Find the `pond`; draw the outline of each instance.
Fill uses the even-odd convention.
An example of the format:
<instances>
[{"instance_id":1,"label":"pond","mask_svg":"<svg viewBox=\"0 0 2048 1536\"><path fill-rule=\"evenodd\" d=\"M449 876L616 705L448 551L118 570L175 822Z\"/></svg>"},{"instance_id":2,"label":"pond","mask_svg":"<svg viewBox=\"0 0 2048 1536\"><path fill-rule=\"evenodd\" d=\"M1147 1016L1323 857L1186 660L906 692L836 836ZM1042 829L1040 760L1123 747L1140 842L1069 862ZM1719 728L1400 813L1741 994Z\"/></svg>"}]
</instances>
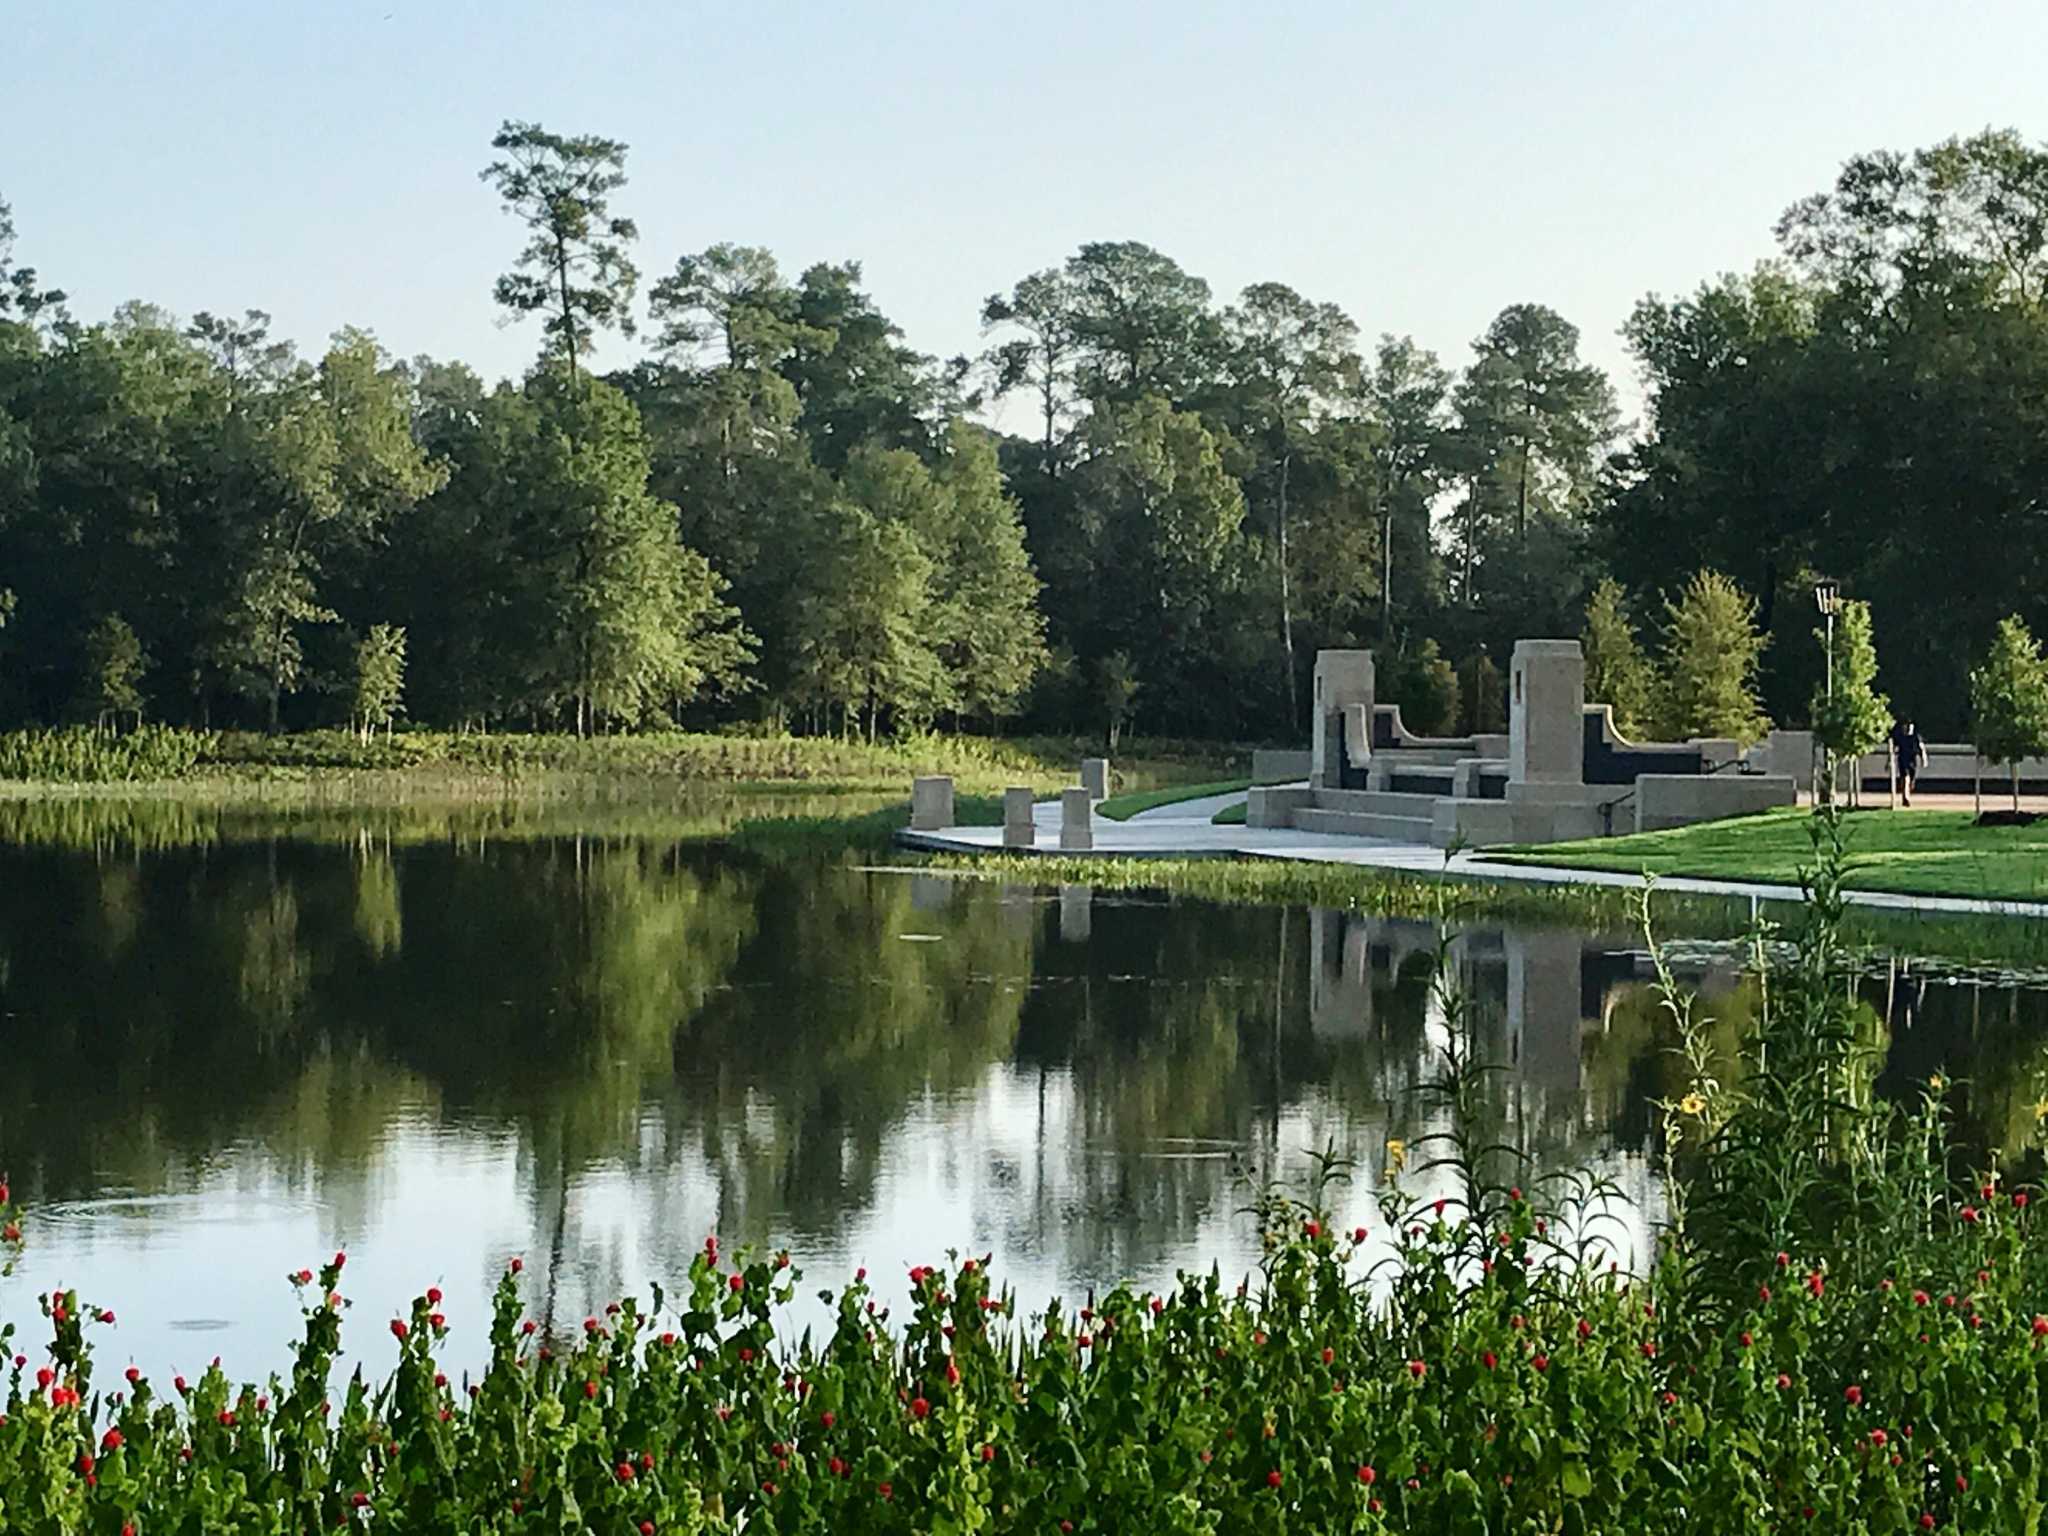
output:
<instances>
[{"instance_id":1,"label":"pond","mask_svg":"<svg viewBox=\"0 0 2048 1536\"><path fill-rule=\"evenodd\" d=\"M35 1293L63 1283L120 1315L101 1359L168 1375L217 1355L241 1377L281 1368L298 1320L286 1273L347 1249L352 1341L381 1370L391 1347L380 1324L429 1283L446 1290L457 1363L480 1361L486 1294L510 1254L525 1256L534 1312L566 1330L614 1296L676 1281L705 1237L795 1251L810 1293L862 1264L899 1296L906 1267L953 1249L991 1255L1026 1304L1215 1263L1235 1277L1257 1257L1241 1208L1257 1181L1303 1177L1320 1147L1359 1160L1359 1176L1338 1197L1345 1221L1379 1225L1372 1194L1390 1135L1413 1141L1442 1122L1413 1092L1435 1072L1446 1023L1430 992L1434 929L1357 914L1098 893L751 854L681 818L585 817L603 836L561 831L580 814L412 816L344 810L263 816L79 802L54 813L0 815L0 1164L32 1207L31 1246L0 1294L0 1316L27 1322ZM1452 946L1478 1051L1504 1069L1488 1079L1489 1129L1547 1168L1591 1166L1632 1199L1613 1236L1638 1252L1657 1213L1655 1102L1684 1091L1638 937L1474 925ZM1937 1069L1965 1079L1960 1129L1973 1144L2015 1155L2031 1143L2048 1050L2048 992L1891 961L1861 980L1867 1032L1893 1094ZM1736 949L1680 945L1677 968L1728 1049L1756 1000Z\"/></svg>"}]
</instances>

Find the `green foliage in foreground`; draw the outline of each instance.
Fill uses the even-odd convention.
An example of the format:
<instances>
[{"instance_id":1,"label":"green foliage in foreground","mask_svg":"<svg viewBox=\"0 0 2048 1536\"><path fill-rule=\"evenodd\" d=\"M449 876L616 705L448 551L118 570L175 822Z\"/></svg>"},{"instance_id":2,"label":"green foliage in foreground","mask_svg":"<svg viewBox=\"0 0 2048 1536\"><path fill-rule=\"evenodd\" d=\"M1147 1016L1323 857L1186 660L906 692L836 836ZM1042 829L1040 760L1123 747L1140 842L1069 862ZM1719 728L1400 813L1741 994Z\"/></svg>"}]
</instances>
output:
<instances>
[{"instance_id":1,"label":"green foliage in foreground","mask_svg":"<svg viewBox=\"0 0 2048 1536\"><path fill-rule=\"evenodd\" d=\"M2048 1253L2035 1194L1989 1174L1951 1183L1940 1082L1907 1111L1875 1104L1853 1004L1839 985L1839 886L1826 859L1792 960L1774 968L1735 1082L1718 1082L1673 988L1691 1087L1662 1109L1673 1217L1643 1273L1622 1273L1603 1239L1607 1190L1585 1176L1528 1177L1515 1152L1482 1141L1489 1072L1464 1054L1468 1027L1445 932L1433 979L1449 1045L1428 1095L1439 1133L1388 1148L1374 1228L1333 1229L1322 1183L1302 1203L1270 1190L1255 1205L1265 1257L1243 1285L1185 1272L1158 1296L1131 1288L1026 1318L981 1259L913 1267L908 1317L878 1307L863 1271L824 1296L837 1318L825 1337L792 1340L775 1321L803 1278L786 1254L726 1256L707 1238L679 1296L624 1301L563 1338L528 1322L516 1258L498 1284L483 1374L451 1382L434 1355L454 1327L431 1288L387 1324L401 1351L389 1378L337 1385L346 1258L295 1273L305 1324L289 1376L236 1385L214 1367L190 1381L97 1384L89 1335L114 1317L68 1291L41 1298L47 1343L0 1339L15 1356L0 1433L0 1525L47 1533L192 1531L797 1532L1457 1532L2036 1531L2044 1509L2040 1452L2048 1377Z\"/></svg>"},{"instance_id":2,"label":"green foliage in foreground","mask_svg":"<svg viewBox=\"0 0 2048 1536\"><path fill-rule=\"evenodd\" d=\"M1247 778L1224 780L1210 783L1178 785L1154 791L1126 793L1109 797L1095 806L1096 813L1110 820L1125 821L1145 811L1209 796L1247 791L1253 782Z\"/></svg>"},{"instance_id":3,"label":"green foliage in foreground","mask_svg":"<svg viewBox=\"0 0 2048 1536\"><path fill-rule=\"evenodd\" d=\"M2048 900L2048 822L2028 827L1978 827L1968 811L1872 811L1848 819L1845 883L1851 889L1925 895L2028 901ZM1613 838L1505 850L1488 856L1533 865L1766 882L1796 887L1812 858L1808 830L1813 817L1802 810L1790 810Z\"/></svg>"}]
</instances>

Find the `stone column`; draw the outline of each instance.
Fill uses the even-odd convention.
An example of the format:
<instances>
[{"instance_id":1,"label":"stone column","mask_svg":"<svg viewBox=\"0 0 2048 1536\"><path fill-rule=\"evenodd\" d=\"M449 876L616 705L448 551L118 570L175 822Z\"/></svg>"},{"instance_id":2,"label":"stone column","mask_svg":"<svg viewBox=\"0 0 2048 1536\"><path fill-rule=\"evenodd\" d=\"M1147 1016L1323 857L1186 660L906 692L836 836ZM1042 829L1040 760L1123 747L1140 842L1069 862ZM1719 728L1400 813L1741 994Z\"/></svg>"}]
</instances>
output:
<instances>
[{"instance_id":1,"label":"stone column","mask_svg":"<svg viewBox=\"0 0 2048 1536\"><path fill-rule=\"evenodd\" d=\"M1087 790L1091 799L1099 801L1110 797L1110 766L1107 758L1086 758L1081 761L1080 768L1081 786Z\"/></svg>"},{"instance_id":2,"label":"stone column","mask_svg":"<svg viewBox=\"0 0 2048 1536\"><path fill-rule=\"evenodd\" d=\"M954 826L954 780L945 776L916 777L913 782L911 829L915 831L938 831Z\"/></svg>"},{"instance_id":3,"label":"stone column","mask_svg":"<svg viewBox=\"0 0 2048 1536\"><path fill-rule=\"evenodd\" d=\"M1515 786L1579 786L1584 776L1584 660L1578 640L1523 640L1516 644L1511 661L1510 690L1509 777L1511 796Z\"/></svg>"},{"instance_id":4,"label":"stone column","mask_svg":"<svg viewBox=\"0 0 2048 1536\"><path fill-rule=\"evenodd\" d=\"M1092 815L1089 791L1084 787L1063 789L1061 797L1060 847L1062 851L1089 851L1093 850Z\"/></svg>"},{"instance_id":5,"label":"stone column","mask_svg":"<svg viewBox=\"0 0 2048 1536\"><path fill-rule=\"evenodd\" d=\"M1009 848L1033 848L1036 841L1033 792L1030 787L1007 787L1004 794L1004 847Z\"/></svg>"},{"instance_id":6,"label":"stone column","mask_svg":"<svg viewBox=\"0 0 2048 1536\"><path fill-rule=\"evenodd\" d=\"M1369 650L1323 650L1318 652L1314 668L1314 697L1312 709L1312 742L1310 783L1312 788L1337 787L1341 736L1341 712L1348 706L1363 705L1369 740L1375 701L1375 673L1373 653Z\"/></svg>"}]
</instances>

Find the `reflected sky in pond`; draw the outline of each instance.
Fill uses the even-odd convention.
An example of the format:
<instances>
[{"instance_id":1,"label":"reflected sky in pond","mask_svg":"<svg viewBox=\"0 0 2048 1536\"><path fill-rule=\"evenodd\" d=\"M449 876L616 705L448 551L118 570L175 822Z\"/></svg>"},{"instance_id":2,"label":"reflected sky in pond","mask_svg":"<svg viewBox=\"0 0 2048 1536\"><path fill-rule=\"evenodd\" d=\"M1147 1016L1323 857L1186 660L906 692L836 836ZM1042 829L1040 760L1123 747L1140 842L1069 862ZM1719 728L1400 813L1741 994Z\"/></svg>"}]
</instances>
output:
<instances>
[{"instance_id":1,"label":"reflected sky in pond","mask_svg":"<svg viewBox=\"0 0 2048 1536\"><path fill-rule=\"evenodd\" d=\"M811 1290L863 1264L900 1295L904 1268L950 1248L990 1254L1027 1303L1214 1263L1241 1274L1256 1246L1240 1210L1257 1181L1303 1174L1325 1145L1361 1164L1339 1201L1346 1223L1380 1224L1373 1197L1389 1134L1415 1141L1443 1124L1415 1098L1449 1036L1429 982L1438 935L1427 925L1336 912L1224 905L762 859L661 823L575 837L549 825L328 818L249 826L221 816L154 827L105 812L24 828L0 848L0 1162L32 1204L31 1245L0 1312L22 1321L36 1291L65 1282L121 1316L105 1358L165 1374L219 1356L239 1375L281 1368L297 1316L284 1274L346 1247L355 1344L384 1359L383 1320L430 1282L447 1290L457 1361L479 1359L485 1294L509 1254L525 1255L534 1313L569 1328L616 1293L676 1281L704 1237L795 1249ZM1593 1166L1636 1202L1609 1234L1633 1249L1655 1218L1654 1101L1684 1091L1646 957L1631 936L1474 926L1451 944L1474 1050L1503 1069L1487 1078L1488 1131L1546 1167ZM1970 1079L1960 1129L1978 1145L2019 1151L2033 1135L2048 1023L2042 992L1956 982L1895 964L1861 982L1868 1040L1888 1052L1880 1085L1894 1092L1938 1069ZM1734 953L1702 946L1679 963L1726 1053L1757 1001Z\"/></svg>"}]
</instances>

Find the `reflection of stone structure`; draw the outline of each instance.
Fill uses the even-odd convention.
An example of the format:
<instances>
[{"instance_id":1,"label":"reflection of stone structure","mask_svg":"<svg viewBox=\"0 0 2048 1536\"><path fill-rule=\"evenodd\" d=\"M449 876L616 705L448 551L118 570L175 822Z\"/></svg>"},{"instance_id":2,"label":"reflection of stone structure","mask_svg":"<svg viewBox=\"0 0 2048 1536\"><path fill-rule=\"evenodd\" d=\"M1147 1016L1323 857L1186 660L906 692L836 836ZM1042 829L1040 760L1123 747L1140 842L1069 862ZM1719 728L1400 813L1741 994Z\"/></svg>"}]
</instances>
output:
<instances>
[{"instance_id":1,"label":"reflection of stone structure","mask_svg":"<svg viewBox=\"0 0 2048 1536\"><path fill-rule=\"evenodd\" d=\"M1506 929L1504 935L1507 970L1507 1027L1511 1059L1524 1077L1543 1088L1576 1091L1580 1084L1581 1031L1585 1012L1583 990L1585 943L1577 933L1564 930Z\"/></svg>"},{"instance_id":2,"label":"reflection of stone structure","mask_svg":"<svg viewBox=\"0 0 2048 1536\"><path fill-rule=\"evenodd\" d=\"M1326 650L1317 656L1310 779L1306 787L1258 787L1249 792L1247 825L1450 846L1548 842L1677 825L1793 804L1798 793L1790 775L1750 772L1732 742L1713 740L1641 745L1618 736L1608 707L1584 702L1584 658L1577 640L1519 641L1510 667L1509 735L1430 739L1413 737L1400 724L1398 709L1375 703L1371 652Z\"/></svg>"},{"instance_id":3,"label":"reflection of stone structure","mask_svg":"<svg viewBox=\"0 0 2048 1536\"><path fill-rule=\"evenodd\" d=\"M1085 885L1062 885L1059 889L1059 907L1058 930L1060 940L1065 943L1087 943L1092 933L1092 888Z\"/></svg>"},{"instance_id":4,"label":"reflection of stone structure","mask_svg":"<svg viewBox=\"0 0 2048 1536\"><path fill-rule=\"evenodd\" d=\"M1315 1035L1335 1037L1369 1034L1377 1022L1374 993L1391 989L1412 957L1433 953L1439 938L1434 924L1415 920L1358 915L1318 908L1310 910L1310 1022ZM1454 953L1465 946L1461 939L1454 944Z\"/></svg>"}]
</instances>

